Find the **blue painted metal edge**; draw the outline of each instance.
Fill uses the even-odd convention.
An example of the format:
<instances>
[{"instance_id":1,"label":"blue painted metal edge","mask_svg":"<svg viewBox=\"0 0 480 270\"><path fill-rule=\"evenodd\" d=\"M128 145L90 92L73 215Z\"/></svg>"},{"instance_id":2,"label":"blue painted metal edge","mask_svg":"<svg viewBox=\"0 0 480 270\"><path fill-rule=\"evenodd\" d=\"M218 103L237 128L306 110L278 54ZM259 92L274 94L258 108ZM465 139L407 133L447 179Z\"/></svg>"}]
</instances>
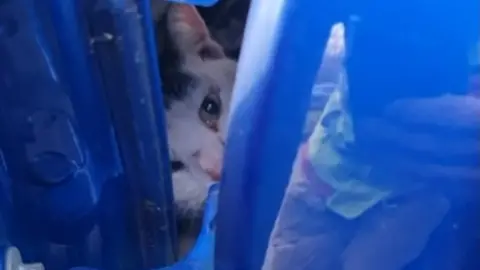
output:
<instances>
[{"instance_id":1,"label":"blue painted metal edge","mask_svg":"<svg viewBox=\"0 0 480 270\"><path fill-rule=\"evenodd\" d=\"M115 52L107 59L103 59L110 74L109 81L120 80L122 84L114 83L115 88L110 87L107 94L124 167L130 205L131 218L135 220L132 229L139 235L129 250L140 256L141 268L165 266L173 262L176 256L176 232L167 141L165 130L166 128L161 89L154 38L154 33L149 2L145 0L104 0L96 3L99 19L110 16L112 21L106 33L112 33L113 39L109 46L104 48L103 53L113 50ZM98 56L103 57L100 51Z\"/></svg>"}]
</instances>

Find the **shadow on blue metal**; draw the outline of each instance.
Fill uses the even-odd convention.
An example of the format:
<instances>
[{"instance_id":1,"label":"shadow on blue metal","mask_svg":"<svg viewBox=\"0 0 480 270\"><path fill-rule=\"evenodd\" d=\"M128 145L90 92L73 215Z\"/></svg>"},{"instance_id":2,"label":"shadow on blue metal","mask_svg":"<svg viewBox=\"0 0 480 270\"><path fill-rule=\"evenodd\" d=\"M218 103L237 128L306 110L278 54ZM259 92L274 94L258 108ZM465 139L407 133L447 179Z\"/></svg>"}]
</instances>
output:
<instances>
[{"instance_id":1,"label":"shadow on blue metal","mask_svg":"<svg viewBox=\"0 0 480 270\"><path fill-rule=\"evenodd\" d=\"M301 133L309 103L315 76L319 66L326 38L332 23L345 19L340 6L332 6L322 1L253 1L248 20L234 93L217 222L215 269L222 270L261 269L267 243L281 203L301 138ZM465 94L468 72L466 53L471 42L477 23L473 24L471 18L478 18L478 9L468 10L479 5L472 1L456 2L410 1L394 2L370 1L358 3L351 1L348 12L357 12L361 14L360 28L355 34L354 53L347 58L347 67L349 74L349 100L353 108L352 118L376 113L388 103L401 98L441 96L446 93ZM453 235L450 223L447 218L434 235L444 229ZM462 206L453 210L455 218L466 216ZM289 227L285 230L298 237L303 234L298 229ZM430 248L425 252L431 254L452 251ZM293 261L286 269L293 269L303 262ZM466 196L464 186L458 185L461 191L454 196ZM312 222L306 215L297 219L307 223ZM422 269L422 265L414 264L411 269ZM438 242L433 239L431 243L446 243L445 238ZM289 242L284 245L294 245L296 239ZM304 232L307 239L311 232ZM410 12L416 16L407 16ZM447 16L451 21L444 21Z\"/></svg>"}]
</instances>

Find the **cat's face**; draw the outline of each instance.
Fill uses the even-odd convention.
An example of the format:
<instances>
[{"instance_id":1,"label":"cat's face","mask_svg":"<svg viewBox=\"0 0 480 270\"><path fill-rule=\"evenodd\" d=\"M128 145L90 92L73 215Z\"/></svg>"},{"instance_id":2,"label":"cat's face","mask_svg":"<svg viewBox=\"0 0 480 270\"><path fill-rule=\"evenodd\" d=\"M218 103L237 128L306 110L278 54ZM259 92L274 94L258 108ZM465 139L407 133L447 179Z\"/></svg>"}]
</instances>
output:
<instances>
[{"instance_id":1,"label":"cat's face","mask_svg":"<svg viewBox=\"0 0 480 270\"><path fill-rule=\"evenodd\" d=\"M168 73L164 73L162 79L167 82L164 87L165 95L168 104L166 110L168 137L172 160L176 161L173 171L173 186L176 205L181 212L193 214L201 212L210 185L216 181L220 180L225 139L228 126L228 116L232 91L236 70L236 62L226 57L222 49L216 42L212 40L206 26L194 7L188 5L174 4L169 10L167 16L168 31L176 54L174 69Z\"/></svg>"}]
</instances>

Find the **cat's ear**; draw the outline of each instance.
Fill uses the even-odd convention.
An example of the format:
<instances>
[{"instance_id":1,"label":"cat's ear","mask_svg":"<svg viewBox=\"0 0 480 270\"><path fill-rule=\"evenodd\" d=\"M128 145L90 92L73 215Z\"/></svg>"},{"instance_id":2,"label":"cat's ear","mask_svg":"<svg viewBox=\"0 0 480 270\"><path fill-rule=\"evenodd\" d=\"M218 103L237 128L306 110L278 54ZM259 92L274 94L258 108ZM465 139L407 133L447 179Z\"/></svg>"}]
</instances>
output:
<instances>
[{"instance_id":1,"label":"cat's ear","mask_svg":"<svg viewBox=\"0 0 480 270\"><path fill-rule=\"evenodd\" d=\"M194 6L185 4L172 4L168 13L168 30L175 45L180 54L184 56L189 55L195 55L200 57L203 59L216 59L225 57L222 47L212 39L207 27L204 21Z\"/></svg>"}]
</instances>

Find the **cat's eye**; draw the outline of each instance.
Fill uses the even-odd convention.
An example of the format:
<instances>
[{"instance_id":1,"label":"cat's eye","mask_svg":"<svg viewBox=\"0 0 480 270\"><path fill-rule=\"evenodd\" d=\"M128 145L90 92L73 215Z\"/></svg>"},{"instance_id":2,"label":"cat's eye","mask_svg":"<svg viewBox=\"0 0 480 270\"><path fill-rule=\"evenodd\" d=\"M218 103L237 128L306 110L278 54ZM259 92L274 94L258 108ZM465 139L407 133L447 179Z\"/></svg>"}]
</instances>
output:
<instances>
[{"instance_id":1,"label":"cat's eye","mask_svg":"<svg viewBox=\"0 0 480 270\"><path fill-rule=\"evenodd\" d=\"M221 99L217 93L211 93L205 96L200 106L199 111L199 116L202 121L211 129L216 130L217 128L218 121L220 117L222 108L221 107Z\"/></svg>"},{"instance_id":2,"label":"cat's eye","mask_svg":"<svg viewBox=\"0 0 480 270\"><path fill-rule=\"evenodd\" d=\"M176 172L185 168L185 167L184 163L180 161L172 160L171 162L171 166L172 172Z\"/></svg>"}]
</instances>

